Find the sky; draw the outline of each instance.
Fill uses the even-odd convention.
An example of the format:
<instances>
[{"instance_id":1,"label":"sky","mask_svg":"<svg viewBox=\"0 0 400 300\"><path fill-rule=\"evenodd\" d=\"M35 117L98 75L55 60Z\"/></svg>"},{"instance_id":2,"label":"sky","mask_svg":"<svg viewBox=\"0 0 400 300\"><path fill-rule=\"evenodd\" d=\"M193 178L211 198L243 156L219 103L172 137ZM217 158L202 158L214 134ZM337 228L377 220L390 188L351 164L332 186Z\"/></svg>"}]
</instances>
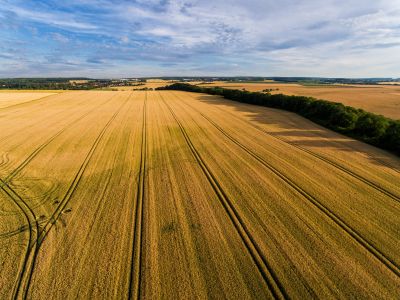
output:
<instances>
[{"instance_id":1,"label":"sky","mask_svg":"<svg viewBox=\"0 0 400 300\"><path fill-rule=\"evenodd\" d=\"M0 77L77 77L108 78L166 76L310 76L333 77L400 77L400 0L187 0L71 0L67 1L51 0L38 1L24 0L0 0Z\"/></svg>"}]
</instances>

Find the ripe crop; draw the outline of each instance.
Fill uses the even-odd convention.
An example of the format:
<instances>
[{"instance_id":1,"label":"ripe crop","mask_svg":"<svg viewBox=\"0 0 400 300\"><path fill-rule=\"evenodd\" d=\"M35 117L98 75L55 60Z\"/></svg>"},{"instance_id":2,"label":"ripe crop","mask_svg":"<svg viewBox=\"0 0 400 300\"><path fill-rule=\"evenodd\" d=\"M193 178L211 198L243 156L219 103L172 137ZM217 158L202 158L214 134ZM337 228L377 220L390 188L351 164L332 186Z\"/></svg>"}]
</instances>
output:
<instances>
[{"instance_id":1,"label":"ripe crop","mask_svg":"<svg viewBox=\"0 0 400 300\"><path fill-rule=\"evenodd\" d=\"M57 298L125 299L132 298L279 298L393 298L400 293L399 217L400 209L400 159L390 153L333 132L290 112L229 101L216 96L173 91L88 91L62 93L1 110L0 129L0 298L52 299Z\"/></svg>"}]
</instances>

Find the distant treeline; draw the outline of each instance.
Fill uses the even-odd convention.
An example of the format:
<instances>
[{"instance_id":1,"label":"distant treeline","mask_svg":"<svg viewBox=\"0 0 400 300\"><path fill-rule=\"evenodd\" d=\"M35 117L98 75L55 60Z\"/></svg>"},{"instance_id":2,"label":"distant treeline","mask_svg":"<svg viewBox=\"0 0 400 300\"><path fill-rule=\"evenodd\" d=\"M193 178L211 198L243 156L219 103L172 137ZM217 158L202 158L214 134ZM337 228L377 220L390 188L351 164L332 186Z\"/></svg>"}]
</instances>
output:
<instances>
[{"instance_id":1,"label":"distant treeline","mask_svg":"<svg viewBox=\"0 0 400 300\"><path fill-rule=\"evenodd\" d=\"M297 83L307 85L332 84L357 84L361 85L364 84L375 85L381 82L399 82L400 84L400 79L388 78L335 78L313 77L265 77L243 76L236 76L232 77L161 77L161 79L168 80L173 80L181 82L199 81L208 82L221 81L236 82L257 83L261 83L267 80L272 80L276 82L285 83Z\"/></svg>"},{"instance_id":2,"label":"distant treeline","mask_svg":"<svg viewBox=\"0 0 400 300\"><path fill-rule=\"evenodd\" d=\"M109 80L87 80L84 78L76 78L72 79L66 78L10 78L8 79L0 79L0 89L19 89L24 90L28 89L35 90L87 90L109 86L110 82ZM75 83L74 80L78 81L78 83ZM83 83L79 83L80 79Z\"/></svg>"},{"instance_id":3,"label":"distant treeline","mask_svg":"<svg viewBox=\"0 0 400 300\"><path fill-rule=\"evenodd\" d=\"M157 88L159 90L176 90L224 96L224 98L240 102L281 109L294 112L323 126L341 133L384 149L392 151L400 156L400 120L394 120L358 109L338 103L302 96L292 96L280 94L273 95L269 93L253 92L215 87L204 87L181 83L176 83L165 87Z\"/></svg>"},{"instance_id":4,"label":"distant treeline","mask_svg":"<svg viewBox=\"0 0 400 300\"><path fill-rule=\"evenodd\" d=\"M298 83L306 85L332 84L343 84L362 85L366 84L371 85L376 85L383 81L396 81L395 79L389 78L324 78L314 77L316 78L310 77L272 77L269 79L282 83Z\"/></svg>"}]
</instances>

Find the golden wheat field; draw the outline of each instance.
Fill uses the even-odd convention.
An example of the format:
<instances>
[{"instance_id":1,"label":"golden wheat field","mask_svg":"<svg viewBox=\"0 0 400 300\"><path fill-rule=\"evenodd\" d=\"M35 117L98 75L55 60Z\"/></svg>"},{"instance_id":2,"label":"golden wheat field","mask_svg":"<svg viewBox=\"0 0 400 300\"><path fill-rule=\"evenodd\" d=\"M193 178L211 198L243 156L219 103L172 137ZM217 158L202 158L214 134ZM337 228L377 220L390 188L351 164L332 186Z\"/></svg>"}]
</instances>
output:
<instances>
[{"instance_id":1,"label":"golden wheat field","mask_svg":"<svg viewBox=\"0 0 400 300\"><path fill-rule=\"evenodd\" d=\"M273 89L272 94L276 94L281 93L289 95L304 96L314 97L320 99L344 103L342 104L359 108L394 119L400 119L400 86L392 85L325 85L310 86L297 84L289 84L272 82L252 83L242 83L214 82L216 83L202 85L205 86L218 86L226 88L243 89L250 91L262 91L266 89Z\"/></svg>"},{"instance_id":2,"label":"golden wheat field","mask_svg":"<svg viewBox=\"0 0 400 300\"><path fill-rule=\"evenodd\" d=\"M176 81L169 80L165 80L157 79L159 80L153 79L155 80L148 80L141 85L133 86L119 86L114 88L120 91L126 91L139 90L144 88L153 89L166 86L171 84L175 82Z\"/></svg>"},{"instance_id":3,"label":"golden wheat field","mask_svg":"<svg viewBox=\"0 0 400 300\"><path fill-rule=\"evenodd\" d=\"M49 96L56 94L55 92L45 91L36 91L38 92L31 91L21 92L11 91L3 90L5 91L0 91L0 109L5 108L11 106L18 105L26 102L38 100L46 97Z\"/></svg>"},{"instance_id":4,"label":"golden wheat field","mask_svg":"<svg viewBox=\"0 0 400 300\"><path fill-rule=\"evenodd\" d=\"M328 130L292 113L229 101L216 96L172 91L84 91L60 93L16 106L0 107L0 299L226 299L296 299L369 298L396 299L400 293L400 159L389 153Z\"/></svg>"}]
</instances>

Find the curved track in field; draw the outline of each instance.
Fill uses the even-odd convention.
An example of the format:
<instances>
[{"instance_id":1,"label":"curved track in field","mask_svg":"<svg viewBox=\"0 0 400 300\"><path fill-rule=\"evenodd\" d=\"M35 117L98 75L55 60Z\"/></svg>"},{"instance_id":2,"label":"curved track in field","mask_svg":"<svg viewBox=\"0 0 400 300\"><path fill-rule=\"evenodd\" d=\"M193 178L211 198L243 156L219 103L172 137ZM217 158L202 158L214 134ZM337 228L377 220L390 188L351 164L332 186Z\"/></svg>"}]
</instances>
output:
<instances>
[{"instance_id":1,"label":"curved track in field","mask_svg":"<svg viewBox=\"0 0 400 300\"><path fill-rule=\"evenodd\" d=\"M336 214L317 199L306 191L280 171L269 163L259 155L241 143L208 117L185 102L185 104L198 113L211 124L227 138L255 159L272 172L299 194L311 203L324 214L336 224L344 230L347 234L361 245L395 274L400 277L400 268L396 263L386 256L367 240L363 237Z\"/></svg>"},{"instance_id":2,"label":"curved track in field","mask_svg":"<svg viewBox=\"0 0 400 300\"><path fill-rule=\"evenodd\" d=\"M39 244L39 238L40 230L39 223L41 224L37 218L33 210L33 207L28 205L26 201L10 187L9 183L22 169L48 145L55 139L71 126L88 115L99 107L95 107L94 109L80 116L76 119L68 124L33 151L21 164L8 175L4 180L0 179L0 186L10 198L20 211L16 213L22 213L27 223L21 227L25 227L28 229L29 233L28 245L27 245L22 264L17 276L16 285L13 290L13 299L19 299L22 281L28 265L28 260L30 260L30 253L38 248ZM16 230L16 231L2 235L0 238L6 238L12 235L24 232L20 230ZM112 97L103 103L102 102L101 106L112 100L114 98ZM25 296L21 295L23 299Z\"/></svg>"},{"instance_id":3,"label":"curved track in field","mask_svg":"<svg viewBox=\"0 0 400 300\"><path fill-rule=\"evenodd\" d=\"M159 94L163 102L170 112L177 123L185 140L193 155L218 198L246 247L254 262L275 299L287 299L289 298L283 286L279 281L277 276L260 249L241 217L226 193L222 188L220 184L195 147L182 124L177 117L173 110L160 94Z\"/></svg>"},{"instance_id":4,"label":"curved track in field","mask_svg":"<svg viewBox=\"0 0 400 300\"><path fill-rule=\"evenodd\" d=\"M53 213L48 222L45 223L40 231L38 230L35 246L28 249L28 256L27 261L31 261L29 268L23 268L21 272L21 283L17 287L15 296L15 300L21 298L26 299L34 269L36 260L40 247L50 230L56 223L77 187L86 168L91 158L107 129L126 103L127 103L127 99L112 116L103 128L97 137L85 158L66 193ZM112 96L109 101L113 98Z\"/></svg>"},{"instance_id":5,"label":"curved track in field","mask_svg":"<svg viewBox=\"0 0 400 300\"><path fill-rule=\"evenodd\" d=\"M36 216L34 212L24 200L24 199L19 196L7 183L0 179L1 189L10 197L13 202L21 211L26 221L29 235L28 241L20 269L18 272L15 284L13 288L12 295L12 299L19 299L19 291L22 284L23 279L23 275L30 266L28 263L30 259L30 253L31 249L36 249L38 245L37 243L38 239L39 231L39 225Z\"/></svg>"},{"instance_id":6,"label":"curved track in field","mask_svg":"<svg viewBox=\"0 0 400 300\"><path fill-rule=\"evenodd\" d=\"M147 155L147 110L146 106L147 98L147 93L146 91L143 107L142 139L141 143L140 166L137 183L138 182L135 203L135 212L133 234L132 242L133 241L130 267L128 299L140 299L141 292L140 285L141 281L142 257L142 242L143 230L144 216L143 212L144 208L146 167Z\"/></svg>"},{"instance_id":7,"label":"curved track in field","mask_svg":"<svg viewBox=\"0 0 400 300\"><path fill-rule=\"evenodd\" d=\"M99 108L99 106L96 106L96 107L80 116L69 123L57 132L37 148L16 168L3 180L7 183L8 183L17 175L21 172L23 168L31 162L33 158L37 156L39 152L40 152L54 140L64 132L72 126ZM111 101L114 97L109 97L111 98L107 100L100 105L100 107L106 104L107 103Z\"/></svg>"},{"instance_id":8,"label":"curved track in field","mask_svg":"<svg viewBox=\"0 0 400 300\"><path fill-rule=\"evenodd\" d=\"M95 107L95 108L84 114L80 116L73 121L69 123L63 128L57 132L37 148L19 165L3 180L0 183L0 188L5 184L9 185L10 181L22 171L40 152L54 140L59 136L65 131L77 122L81 120L89 114L98 109L100 107ZM107 103L113 99L115 97L111 97L111 98L107 100L103 103L99 106L101 106ZM31 205L30 209L34 208Z\"/></svg>"},{"instance_id":9,"label":"curved track in field","mask_svg":"<svg viewBox=\"0 0 400 300\"><path fill-rule=\"evenodd\" d=\"M25 132L23 131L27 129L26 128L22 128L18 130L17 131L12 133L8 135L3 137L0 141L0 142L4 142L4 140L5 140L16 135L18 135L19 132ZM64 113L65 115L65 111L61 110L60 111L52 115L52 117L60 116L61 114L61 117ZM38 121L28 126L34 126L43 122L42 118L41 120ZM85 102L87 100L83 100L80 102L76 104L79 105ZM56 96L54 95L53 95L51 96ZM67 99L69 99L68 97Z\"/></svg>"}]
</instances>

